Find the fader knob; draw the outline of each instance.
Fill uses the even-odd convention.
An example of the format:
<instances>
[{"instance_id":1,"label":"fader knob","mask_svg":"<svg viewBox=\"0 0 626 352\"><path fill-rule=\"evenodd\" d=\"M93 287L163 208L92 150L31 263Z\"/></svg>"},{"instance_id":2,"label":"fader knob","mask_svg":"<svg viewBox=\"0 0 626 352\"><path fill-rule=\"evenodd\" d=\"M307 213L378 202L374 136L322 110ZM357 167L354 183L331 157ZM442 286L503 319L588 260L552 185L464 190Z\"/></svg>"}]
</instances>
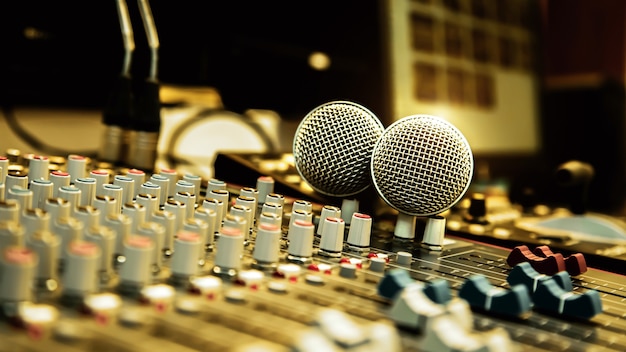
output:
<instances>
[{"instance_id":1,"label":"fader knob","mask_svg":"<svg viewBox=\"0 0 626 352\"><path fill-rule=\"evenodd\" d=\"M320 218L318 227L316 233L320 237L323 230L323 228L324 221L327 217L331 217L340 218L341 216L341 209L337 207L329 205L325 205L327 206L322 207L320 214Z\"/></svg>"},{"instance_id":2,"label":"fader knob","mask_svg":"<svg viewBox=\"0 0 626 352\"><path fill-rule=\"evenodd\" d=\"M177 192L174 196L174 200L178 201L185 205L185 212L183 215L184 219L193 218L194 213L195 209L196 199L196 195L192 193L188 192Z\"/></svg>"},{"instance_id":3,"label":"fader knob","mask_svg":"<svg viewBox=\"0 0 626 352\"><path fill-rule=\"evenodd\" d=\"M52 181L53 185L53 192L52 197L54 198L58 197L58 193L60 188L64 186L69 186L70 184L70 174L62 171L52 171L49 176L49 180Z\"/></svg>"},{"instance_id":4,"label":"fader knob","mask_svg":"<svg viewBox=\"0 0 626 352\"><path fill-rule=\"evenodd\" d=\"M52 197L53 189L53 185L51 181L47 180L40 179L38 180L32 180L30 188L33 194L32 203L32 208L39 208L43 209L45 205L46 200Z\"/></svg>"},{"instance_id":5,"label":"fader knob","mask_svg":"<svg viewBox=\"0 0 626 352\"><path fill-rule=\"evenodd\" d=\"M168 189L166 195L169 198L173 197L176 191L175 190L175 186L178 181L179 177L175 169L164 169L159 172L159 176L160 175L168 179Z\"/></svg>"},{"instance_id":6,"label":"fader knob","mask_svg":"<svg viewBox=\"0 0 626 352\"><path fill-rule=\"evenodd\" d=\"M343 247L343 243L345 224L344 219L333 217L327 217L324 221L323 230L321 234L319 249L319 254L325 256L337 258L341 256L341 252Z\"/></svg>"},{"instance_id":7,"label":"fader knob","mask_svg":"<svg viewBox=\"0 0 626 352\"><path fill-rule=\"evenodd\" d=\"M484 275L475 274L466 280L461 287L459 292L459 296L467 301L472 307L489 312L510 316L519 316L528 312L532 306L530 294L525 285L515 285L508 289L493 286Z\"/></svg>"},{"instance_id":8,"label":"fader knob","mask_svg":"<svg viewBox=\"0 0 626 352\"><path fill-rule=\"evenodd\" d=\"M279 260L281 232L280 227L273 224L262 223L258 226L255 244L253 252L253 258L255 261L256 266L263 268L274 267Z\"/></svg>"},{"instance_id":9,"label":"fader knob","mask_svg":"<svg viewBox=\"0 0 626 352\"><path fill-rule=\"evenodd\" d=\"M289 240L287 260L301 264L308 263L311 259L313 251L314 230L314 226L311 222L301 221L296 221L291 228L288 236L290 240Z\"/></svg>"},{"instance_id":10,"label":"fader knob","mask_svg":"<svg viewBox=\"0 0 626 352\"><path fill-rule=\"evenodd\" d=\"M70 297L83 297L88 294L98 291L99 277L98 272L100 268L101 256L100 248L94 242L78 241L73 241L67 245L66 252L64 270L62 278L63 290L63 294Z\"/></svg>"},{"instance_id":11,"label":"fader knob","mask_svg":"<svg viewBox=\"0 0 626 352\"><path fill-rule=\"evenodd\" d=\"M213 269L213 273L220 276L226 276L231 278L235 277L242 264L241 262L243 253L244 243L244 236L240 228L223 226L219 232L220 236L217 244L217 248L214 260L215 265Z\"/></svg>"},{"instance_id":12,"label":"fader knob","mask_svg":"<svg viewBox=\"0 0 626 352\"><path fill-rule=\"evenodd\" d=\"M264 204L266 201L267 195L274 192L275 181L272 177L268 176L261 176L257 178L256 188L258 191L258 200L259 204Z\"/></svg>"},{"instance_id":13,"label":"fader knob","mask_svg":"<svg viewBox=\"0 0 626 352\"><path fill-rule=\"evenodd\" d=\"M135 197L135 188L134 179L130 177L122 175L115 175L113 180L113 184L118 186L122 188L122 193L121 200L123 204L132 203Z\"/></svg>"},{"instance_id":14,"label":"fader knob","mask_svg":"<svg viewBox=\"0 0 626 352\"><path fill-rule=\"evenodd\" d=\"M96 191L97 181L93 178L77 178L75 182L75 186L80 190L80 198L78 202L78 206L91 206L96 195Z\"/></svg>"},{"instance_id":15,"label":"fader knob","mask_svg":"<svg viewBox=\"0 0 626 352\"><path fill-rule=\"evenodd\" d=\"M196 199L198 204L202 203L201 202L201 196L200 198L201 190L201 185L202 179L200 176L191 174L185 174L182 179L187 182L191 183L193 186L193 191L192 193L196 195Z\"/></svg>"},{"instance_id":16,"label":"fader knob","mask_svg":"<svg viewBox=\"0 0 626 352\"><path fill-rule=\"evenodd\" d=\"M132 168L134 169L127 170L126 176L132 179L133 179L134 189L133 193L136 194L140 193L140 191L141 185L145 182L146 176L145 172L141 170Z\"/></svg>"},{"instance_id":17,"label":"fader knob","mask_svg":"<svg viewBox=\"0 0 626 352\"><path fill-rule=\"evenodd\" d=\"M126 293L136 293L138 289L150 283L152 279L151 263L153 262L155 246L152 240L144 236L132 235L124 242L124 254L125 260L119 271L120 285L120 290Z\"/></svg>"},{"instance_id":18,"label":"fader knob","mask_svg":"<svg viewBox=\"0 0 626 352\"><path fill-rule=\"evenodd\" d=\"M29 161L29 168L28 173L30 181L37 180L48 180L49 176L49 169L50 161L48 157L35 155Z\"/></svg>"},{"instance_id":19,"label":"fader knob","mask_svg":"<svg viewBox=\"0 0 626 352\"><path fill-rule=\"evenodd\" d=\"M159 194L160 205L166 203L169 198L168 193L169 195L169 188L175 186L170 184L169 178L159 174L154 174L149 178L149 183L151 183L159 186L160 191Z\"/></svg>"},{"instance_id":20,"label":"fader knob","mask_svg":"<svg viewBox=\"0 0 626 352\"><path fill-rule=\"evenodd\" d=\"M90 171L89 177L94 179L96 182L95 193L96 191L96 196L100 196L103 195L102 190L104 189L102 188L104 184L109 184L110 182L110 174L108 170L101 169L97 169L95 170Z\"/></svg>"},{"instance_id":21,"label":"fader knob","mask_svg":"<svg viewBox=\"0 0 626 352\"><path fill-rule=\"evenodd\" d=\"M70 176L70 184L73 184L77 178L87 177L86 176L87 162L87 158L83 156L79 155L69 155L67 161L67 171Z\"/></svg>"},{"instance_id":22,"label":"fader knob","mask_svg":"<svg viewBox=\"0 0 626 352\"><path fill-rule=\"evenodd\" d=\"M356 212L352 216L351 224L348 233L346 244L346 249L353 252L360 253L369 252L372 223L372 219L369 215Z\"/></svg>"},{"instance_id":23,"label":"fader knob","mask_svg":"<svg viewBox=\"0 0 626 352\"><path fill-rule=\"evenodd\" d=\"M26 248L10 246L4 249L0 256L0 266L2 274L0 277L0 302L10 302L27 301L31 300L33 295L32 286L35 276L38 259L34 251Z\"/></svg>"},{"instance_id":24,"label":"fader knob","mask_svg":"<svg viewBox=\"0 0 626 352\"><path fill-rule=\"evenodd\" d=\"M223 181L218 179L212 178L208 180L207 185L207 193L208 193L214 190L226 190L226 183Z\"/></svg>"},{"instance_id":25,"label":"fader knob","mask_svg":"<svg viewBox=\"0 0 626 352\"><path fill-rule=\"evenodd\" d=\"M200 237L197 233L185 231L181 231L177 235L176 239L174 241L174 252L171 259L171 269L172 273L178 280L187 279L197 274L199 270L198 259L203 252L204 247Z\"/></svg>"}]
</instances>

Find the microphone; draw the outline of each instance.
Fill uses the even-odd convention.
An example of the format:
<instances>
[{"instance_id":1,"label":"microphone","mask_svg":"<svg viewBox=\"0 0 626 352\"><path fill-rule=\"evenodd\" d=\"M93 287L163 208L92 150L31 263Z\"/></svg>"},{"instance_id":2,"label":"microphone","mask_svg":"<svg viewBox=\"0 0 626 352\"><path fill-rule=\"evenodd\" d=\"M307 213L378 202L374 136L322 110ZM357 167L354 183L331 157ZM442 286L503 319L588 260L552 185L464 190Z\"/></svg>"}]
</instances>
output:
<instances>
[{"instance_id":1,"label":"microphone","mask_svg":"<svg viewBox=\"0 0 626 352\"><path fill-rule=\"evenodd\" d=\"M144 26L151 55L149 77L143 82L136 100L136 104L130 131L128 149L125 162L130 166L144 170L154 170L158 152L158 145L161 123L161 106L159 93L160 85L157 74L158 68L158 52L160 45L157 30L148 0L138 0L139 9Z\"/></svg>"},{"instance_id":2,"label":"microphone","mask_svg":"<svg viewBox=\"0 0 626 352\"><path fill-rule=\"evenodd\" d=\"M128 144L128 133L130 122L133 116L133 109L134 99L132 91L131 64L135 46L133 30L127 5L125 0L118 0L116 2L124 47L124 61L122 71L118 78L103 110L102 121L104 125L104 129L100 147L98 151L98 160L119 163L127 152Z\"/></svg>"},{"instance_id":3,"label":"microphone","mask_svg":"<svg viewBox=\"0 0 626 352\"><path fill-rule=\"evenodd\" d=\"M469 187L472 179L474 163L471 148L463 134L452 124L441 118L429 115L411 115L398 120L385 129L381 137L376 144L372 153L371 169L372 181L378 193L387 204L399 212L394 234L397 239L414 239L416 216L429 217L429 222L441 222L441 217L437 215L452 207L461 199ZM437 229L437 234L425 234L422 246L435 250L441 249L443 240L443 228L439 225L426 227Z\"/></svg>"},{"instance_id":4,"label":"microphone","mask_svg":"<svg viewBox=\"0 0 626 352\"><path fill-rule=\"evenodd\" d=\"M371 153L384 128L380 120L368 109L356 103L345 101L333 101L321 105L315 108L306 115L297 128L293 143L293 152L295 167L301 178L305 181L316 191L326 195L337 197L345 197L357 194L369 187L371 183L370 166Z\"/></svg>"},{"instance_id":5,"label":"microphone","mask_svg":"<svg viewBox=\"0 0 626 352\"><path fill-rule=\"evenodd\" d=\"M316 191L322 194L334 197L347 197L358 194L368 188L371 184L370 164L372 151L376 142L382 134L384 127L376 115L366 108L356 103L348 101L332 101L316 107L305 116L296 130L293 145L294 164L298 173L303 180ZM359 211L359 200L343 198L341 216L345 223L349 226L353 214Z\"/></svg>"}]
</instances>

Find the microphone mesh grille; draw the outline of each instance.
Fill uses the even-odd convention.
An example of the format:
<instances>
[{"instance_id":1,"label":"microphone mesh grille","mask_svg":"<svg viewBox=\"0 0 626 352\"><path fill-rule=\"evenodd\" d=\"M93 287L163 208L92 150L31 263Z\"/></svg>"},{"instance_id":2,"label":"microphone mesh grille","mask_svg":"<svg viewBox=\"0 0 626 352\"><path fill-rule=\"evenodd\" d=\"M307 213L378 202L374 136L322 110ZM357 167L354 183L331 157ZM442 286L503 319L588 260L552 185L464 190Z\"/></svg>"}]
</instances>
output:
<instances>
[{"instance_id":1,"label":"microphone mesh grille","mask_svg":"<svg viewBox=\"0 0 626 352\"><path fill-rule=\"evenodd\" d=\"M297 170L301 177L314 189L323 194L339 197L356 194L367 188L371 183L370 167L371 155L374 146L384 129L382 123L372 112L356 103L344 101L337 101L324 104L314 109L305 116L296 131L293 146L294 161Z\"/></svg>"},{"instance_id":2,"label":"microphone mesh grille","mask_svg":"<svg viewBox=\"0 0 626 352\"><path fill-rule=\"evenodd\" d=\"M459 130L448 122L438 117L427 115L414 115L400 119L387 128L376 145L372 155L372 180L379 194L390 206L403 213L416 216L425 216L437 214L450 208L463 196L470 184L473 172L473 156L468 142Z\"/></svg>"}]
</instances>

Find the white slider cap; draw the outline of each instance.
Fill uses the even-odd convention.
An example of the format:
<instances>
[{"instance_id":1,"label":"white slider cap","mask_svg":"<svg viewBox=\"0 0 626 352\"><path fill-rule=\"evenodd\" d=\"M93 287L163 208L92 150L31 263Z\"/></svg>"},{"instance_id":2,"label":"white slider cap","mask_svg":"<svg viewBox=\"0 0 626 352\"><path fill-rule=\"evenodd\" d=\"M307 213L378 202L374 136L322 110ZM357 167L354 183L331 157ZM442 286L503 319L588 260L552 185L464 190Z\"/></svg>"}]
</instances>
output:
<instances>
[{"instance_id":1,"label":"white slider cap","mask_svg":"<svg viewBox=\"0 0 626 352\"><path fill-rule=\"evenodd\" d=\"M325 254L329 256L338 257L341 255L341 251L343 247L344 229L345 231L345 223L343 219L334 217L327 217L324 221L323 232L322 230L320 241L320 254Z\"/></svg>"},{"instance_id":2,"label":"white slider cap","mask_svg":"<svg viewBox=\"0 0 626 352\"><path fill-rule=\"evenodd\" d=\"M215 265L227 269L239 269L242 263L241 262L244 246L244 237L240 227L233 227L223 226L220 231L220 236L217 244L217 248L214 260Z\"/></svg>"},{"instance_id":3,"label":"white slider cap","mask_svg":"<svg viewBox=\"0 0 626 352\"><path fill-rule=\"evenodd\" d=\"M275 263L279 260L281 232L280 227L273 224L261 223L258 227L254 250L253 251L253 259L265 263Z\"/></svg>"},{"instance_id":4,"label":"white slider cap","mask_svg":"<svg viewBox=\"0 0 626 352\"><path fill-rule=\"evenodd\" d=\"M370 216L366 214L355 212L352 216L351 224L348 232L347 243L353 246L363 248L369 248L370 244L371 231L372 227L372 220Z\"/></svg>"},{"instance_id":5,"label":"white slider cap","mask_svg":"<svg viewBox=\"0 0 626 352\"><path fill-rule=\"evenodd\" d=\"M329 205L325 205L321 210L319 224L317 230L317 235L321 235L323 228L324 224L324 220L328 217L335 217L340 218L341 216L341 209L337 207Z\"/></svg>"},{"instance_id":6,"label":"white slider cap","mask_svg":"<svg viewBox=\"0 0 626 352\"><path fill-rule=\"evenodd\" d=\"M197 274L199 270L198 259L201 254L203 247L201 240L200 235L194 232L186 231L182 231L177 234L177 236L174 242L174 252L171 259L171 270L173 274L184 276L192 276Z\"/></svg>"},{"instance_id":7,"label":"white slider cap","mask_svg":"<svg viewBox=\"0 0 626 352\"><path fill-rule=\"evenodd\" d=\"M445 233L446 227L445 229L446 219L441 216L429 216L427 220L425 227L422 243L421 244L422 246L431 250L442 250Z\"/></svg>"},{"instance_id":8,"label":"white slider cap","mask_svg":"<svg viewBox=\"0 0 626 352\"><path fill-rule=\"evenodd\" d=\"M87 158L83 156L79 155L69 155L67 161L67 171L70 175L70 183L74 183L77 178L81 178L86 177L87 162Z\"/></svg>"},{"instance_id":9,"label":"white slider cap","mask_svg":"<svg viewBox=\"0 0 626 352\"><path fill-rule=\"evenodd\" d=\"M287 254L297 257L307 258L312 256L314 235L313 233L314 229L314 225L310 222L302 221L295 221L288 234L289 242Z\"/></svg>"},{"instance_id":10,"label":"white slider cap","mask_svg":"<svg viewBox=\"0 0 626 352\"><path fill-rule=\"evenodd\" d=\"M261 176L257 178L256 188L258 191L258 202L261 204L265 203L267 195L274 192L275 181L272 177L268 176Z\"/></svg>"}]
</instances>

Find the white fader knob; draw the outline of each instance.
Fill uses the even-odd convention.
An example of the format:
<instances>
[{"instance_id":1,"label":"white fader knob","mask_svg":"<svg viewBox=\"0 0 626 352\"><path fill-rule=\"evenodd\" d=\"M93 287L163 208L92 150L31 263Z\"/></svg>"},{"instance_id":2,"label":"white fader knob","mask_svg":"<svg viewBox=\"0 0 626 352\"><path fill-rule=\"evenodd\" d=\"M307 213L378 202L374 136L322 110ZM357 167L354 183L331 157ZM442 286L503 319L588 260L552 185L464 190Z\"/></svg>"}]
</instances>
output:
<instances>
[{"instance_id":1,"label":"white fader knob","mask_svg":"<svg viewBox=\"0 0 626 352\"><path fill-rule=\"evenodd\" d=\"M174 252L171 258L172 281L177 284L181 284L184 282L188 282L189 278L198 274L199 270L199 263L197 259L203 252L203 244L199 235L194 232L180 231L174 241Z\"/></svg>"},{"instance_id":2,"label":"white fader knob","mask_svg":"<svg viewBox=\"0 0 626 352\"><path fill-rule=\"evenodd\" d=\"M145 172L141 170L132 168L134 169L127 170L126 176L133 179L135 188L134 190L134 194L136 194L140 193L140 189L141 185L145 182L146 176Z\"/></svg>"},{"instance_id":3,"label":"white fader knob","mask_svg":"<svg viewBox=\"0 0 626 352\"><path fill-rule=\"evenodd\" d=\"M2 273L0 276L0 302L9 302L28 301L32 299L33 295L32 284L34 280L38 259L36 255L32 250L23 247L11 246L4 249L0 255L0 269Z\"/></svg>"},{"instance_id":4,"label":"white fader knob","mask_svg":"<svg viewBox=\"0 0 626 352\"><path fill-rule=\"evenodd\" d=\"M156 202L158 206L164 205L164 201L161 197L161 188L162 187L157 184L150 182L144 182L140 187L138 193L139 194L148 194L152 195L156 198Z\"/></svg>"},{"instance_id":5,"label":"white fader knob","mask_svg":"<svg viewBox=\"0 0 626 352\"><path fill-rule=\"evenodd\" d=\"M39 179L31 181L31 185L30 188L33 194L32 205L33 208L39 208L43 209L45 205L46 200L52 197L53 186L52 182L48 180Z\"/></svg>"},{"instance_id":6,"label":"white fader knob","mask_svg":"<svg viewBox=\"0 0 626 352\"><path fill-rule=\"evenodd\" d=\"M274 192L275 181L272 177L268 176L261 176L257 179L256 188L258 191L258 200L259 204L264 204L266 199L267 195Z\"/></svg>"},{"instance_id":7,"label":"white fader knob","mask_svg":"<svg viewBox=\"0 0 626 352\"><path fill-rule=\"evenodd\" d=\"M122 187L122 197L121 199L124 204L133 202L135 195L135 188L134 179L130 177L122 175L115 175L113 180L113 184Z\"/></svg>"},{"instance_id":8,"label":"white fader knob","mask_svg":"<svg viewBox=\"0 0 626 352\"><path fill-rule=\"evenodd\" d=\"M281 231L280 227L274 224L260 223L257 230L255 245L253 252L254 266L263 269L275 267L279 259L280 247Z\"/></svg>"},{"instance_id":9,"label":"white fader knob","mask_svg":"<svg viewBox=\"0 0 626 352\"><path fill-rule=\"evenodd\" d=\"M70 175L70 183L73 184L77 178L87 177L86 176L87 162L87 158L83 156L79 155L69 155L67 161L67 171Z\"/></svg>"},{"instance_id":10,"label":"white fader knob","mask_svg":"<svg viewBox=\"0 0 626 352\"><path fill-rule=\"evenodd\" d=\"M321 210L319 223L316 234L319 236L321 236L323 229L324 224L324 220L328 217L333 217L340 218L341 216L341 209L337 207L329 205L325 205Z\"/></svg>"},{"instance_id":11,"label":"white fader knob","mask_svg":"<svg viewBox=\"0 0 626 352\"><path fill-rule=\"evenodd\" d=\"M201 187L202 179L200 176L191 174L186 174L184 175L183 176L183 180L188 182L192 184L193 186L193 191L192 193L196 195L196 200L199 205L201 202L201 196L200 198L201 191Z\"/></svg>"},{"instance_id":12,"label":"white fader knob","mask_svg":"<svg viewBox=\"0 0 626 352\"><path fill-rule=\"evenodd\" d=\"M344 219L333 217L327 217L324 221L323 231L322 232L320 241L319 254L325 256L337 258L341 256L341 252L343 247L343 243L345 224Z\"/></svg>"},{"instance_id":13,"label":"white fader knob","mask_svg":"<svg viewBox=\"0 0 626 352\"><path fill-rule=\"evenodd\" d=\"M311 222L301 221L295 221L288 235L289 240L287 260L299 264L304 264L311 261L313 249L314 231L315 227Z\"/></svg>"},{"instance_id":14,"label":"white fader knob","mask_svg":"<svg viewBox=\"0 0 626 352\"><path fill-rule=\"evenodd\" d=\"M119 214L121 212L123 204L124 204L123 199L123 190L121 186L112 184L104 184L103 187L102 194L109 197L114 199L116 203L115 212Z\"/></svg>"},{"instance_id":15,"label":"white fader knob","mask_svg":"<svg viewBox=\"0 0 626 352\"><path fill-rule=\"evenodd\" d=\"M49 180L52 181L53 185L53 192L52 197L54 198L58 197L58 193L60 188L64 186L69 186L70 184L70 174L62 171L52 171L49 176Z\"/></svg>"},{"instance_id":16,"label":"white fader knob","mask_svg":"<svg viewBox=\"0 0 626 352\"><path fill-rule=\"evenodd\" d=\"M93 178L76 178L75 186L79 189L81 195L78 204L80 206L88 206L92 205L94 198L95 200L97 181Z\"/></svg>"},{"instance_id":17,"label":"white fader knob","mask_svg":"<svg viewBox=\"0 0 626 352\"><path fill-rule=\"evenodd\" d=\"M49 168L50 162L48 157L35 155L29 161L29 166L28 175L31 182L34 180L48 180L49 176Z\"/></svg>"},{"instance_id":18,"label":"white fader knob","mask_svg":"<svg viewBox=\"0 0 626 352\"><path fill-rule=\"evenodd\" d=\"M180 191L182 192L178 192L174 195L174 199L184 204L186 209L184 216L184 219L193 218L194 213L195 209L196 199L196 195L190 192L184 192Z\"/></svg>"},{"instance_id":19,"label":"white fader knob","mask_svg":"<svg viewBox=\"0 0 626 352\"><path fill-rule=\"evenodd\" d=\"M176 191L175 190L175 186L178 181L179 177L178 173L173 169L164 169L159 172L159 175L166 177L168 180L168 185L167 197L169 198L173 197Z\"/></svg>"},{"instance_id":20,"label":"white fader knob","mask_svg":"<svg viewBox=\"0 0 626 352\"><path fill-rule=\"evenodd\" d=\"M445 234L445 229L446 219L441 216L429 216L427 220L425 227L423 238L421 245L424 248L435 251L441 251L443 247L443 242Z\"/></svg>"},{"instance_id":21,"label":"white fader knob","mask_svg":"<svg viewBox=\"0 0 626 352\"><path fill-rule=\"evenodd\" d=\"M9 160L8 158L4 156L0 156L0 184L5 184L6 181L6 177L8 173L9 167Z\"/></svg>"},{"instance_id":22,"label":"white fader knob","mask_svg":"<svg viewBox=\"0 0 626 352\"><path fill-rule=\"evenodd\" d=\"M63 294L65 298L81 298L90 293L97 292L99 284L99 277L98 273L101 265L101 254L100 249L97 244L90 242L78 240L67 244L64 270L62 278L63 288Z\"/></svg>"},{"instance_id":23,"label":"white fader knob","mask_svg":"<svg viewBox=\"0 0 626 352\"><path fill-rule=\"evenodd\" d=\"M95 188L96 196L99 196L103 195L102 190L104 189L102 188L104 184L109 184L110 182L110 174L108 170L102 169L97 169L95 170L90 171L89 177L95 179L96 181L96 186Z\"/></svg>"},{"instance_id":24,"label":"white fader knob","mask_svg":"<svg viewBox=\"0 0 626 352\"><path fill-rule=\"evenodd\" d=\"M149 183L159 186L160 191L159 195L160 205L163 205L169 198L168 193L169 195L169 188L175 186L170 184L169 178L159 174L153 174L150 178Z\"/></svg>"},{"instance_id":25,"label":"white fader knob","mask_svg":"<svg viewBox=\"0 0 626 352\"><path fill-rule=\"evenodd\" d=\"M231 227L223 226L219 233L220 236L217 244L217 248L214 260L215 265L212 270L213 274L220 276L225 276L230 278L234 278L241 267L242 263L241 263L244 246L244 236L240 227Z\"/></svg>"},{"instance_id":26,"label":"white fader knob","mask_svg":"<svg viewBox=\"0 0 626 352\"><path fill-rule=\"evenodd\" d=\"M122 293L131 294L135 294L143 287L152 282L152 274L151 265L153 261L155 246L152 240L146 236L131 235L124 244L124 253L125 260L119 271L119 275L120 283L118 287Z\"/></svg>"},{"instance_id":27,"label":"white fader knob","mask_svg":"<svg viewBox=\"0 0 626 352\"><path fill-rule=\"evenodd\" d=\"M143 206L146 210L146 220L150 221L149 220L156 211L159 210L158 198L155 195L147 193L138 193L136 196L136 203Z\"/></svg>"},{"instance_id":28,"label":"white fader knob","mask_svg":"<svg viewBox=\"0 0 626 352\"><path fill-rule=\"evenodd\" d=\"M372 220L369 215L360 213L355 213L352 215L352 219L346 243L346 250L360 254L369 252L370 248L370 241L372 225Z\"/></svg>"}]
</instances>

